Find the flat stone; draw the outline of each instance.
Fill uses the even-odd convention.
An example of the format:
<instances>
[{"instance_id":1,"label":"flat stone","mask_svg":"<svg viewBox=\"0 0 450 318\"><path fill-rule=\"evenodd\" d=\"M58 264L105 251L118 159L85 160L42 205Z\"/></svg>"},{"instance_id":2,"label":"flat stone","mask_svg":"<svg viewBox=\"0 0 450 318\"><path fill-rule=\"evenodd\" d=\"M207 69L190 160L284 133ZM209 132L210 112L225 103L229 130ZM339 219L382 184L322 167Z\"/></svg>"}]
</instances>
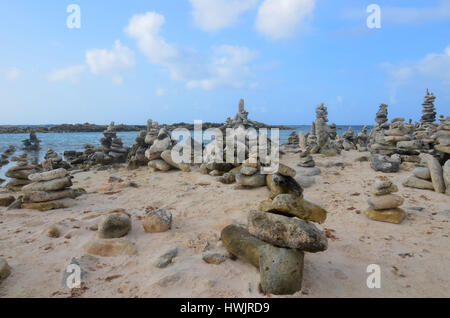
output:
<instances>
[{"instance_id":1,"label":"flat stone","mask_svg":"<svg viewBox=\"0 0 450 318\"><path fill-rule=\"evenodd\" d=\"M291 177L295 177L296 175L296 171L292 168L288 166L281 163L279 163L279 165L277 173L286 176Z\"/></svg>"},{"instance_id":2,"label":"flat stone","mask_svg":"<svg viewBox=\"0 0 450 318\"><path fill-rule=\"evenodd\" d=\"M438 160L434 157L428 154L422 154L423 158L426 160L431 176L431 178L435 191L439 193L445 193L446 189L443 176L443 170Z\"/></svg>"},{"instance_id":3,"label":"flat stone","mask_svg":"<svg viewBox=\"0 0 450 318\"><path fill-rule=\"evenodd\" d=\"M28 202L37 203L52 201L68 198L74 199L78 196L77 195L75 191L71 189L67 189L69 190L51 191L41 191L25 192L24 197L24 202Z\"/></svg>"},{"instance_id":4,"label":"flat stone","mask_svg":"<svg viewBox=\"0 0 450 318\"><path fill-rule=\"evenodd\" d=\"M254 266L259 269L259 256L258 249L260 246L269 245L269 244L262 241L251 235L246 227L239 225L229 225L222 230L221 235L221 240L224 246L229 253L242 260L253 265Z\"/></svg>"},{"instance_id":5,"label":"flat stone","mask_svg":"<svg viewBox=\"0 0 450 318\"><path fill-rule=\"evenodd\" d=\"M295 179L300 186L304 189L308 188L312 186L316 183L316 180L314 176L297 176Z\"/></svg>"},{"instance_id":6,"label":"flat stone","mask_svg":"<svg viewBox=\"0 0 450 318\"><path fill-rule=\"evenodd\" d=\"M3 207L7 207L12 204L15 200L14 196L7 194L0 194L0 206Z\"/></svg>"},{"instance_id":7,"label":"flat stone","mask_svg":"<svg viewBox=\"0 0 450 318\"><path fill-rule=\"evenodd\" d=\"M148 167L156 169L160 171L169 171L173 167L170 165L165 161L161 159L158 159L148 162Z\"/></svg>"},{"instance_id":8,"label":"flat stone","mask_svg":"<svg viewBox=\"0 0 450 318\"><path fill-rule=\"evenodd\" d=\"M209 264L219 265L227 260L227 256L220 252L208 251L209 252L205 252L202 256L203 261L204 261Z\"/></svg>"},{"instance_id":9,"label":"flat stone","mask_svg":"<svg viewBox=\"0 0 450 318\"><path fill-rule=\"evenodd\" d=\"M25 192L46 191L55 191L62 190L73 185L70 177L63 177L65 178L56 179L49 181L35 182L25 186L21 189Z\"/></svg>"},{"instance_id":10,"label":"flat stone","mask_svg":"<svg viewBox=\"0 0 450 318\"><path fill-rule=\"evenodd\" d=\"M162 140L158 139L155 140L149 150L150 155L151 154L156 153L160 153L166 150L169 146L171 142L171 141L170 137L167 137L163 139Z\"/></svg>"},{"instance_id":11,"label":"flat stone","mask_svg":"<svg viewBox=\"0 0 450 318\"><path fill-rule=\"evenodd\" d=\"M289 216L293 216L297 217L306 221L310 221L315 222L320 224L325 222L327 216L327 212L321 206L314 202L304 198L300 198L296 196L289 194L281 194L274 198L272 202L272 207L271 211L281 212Z\"/></svg>"},{"instance_id":12,"label":"flat stone","mask_svg":"<svg viewBox=\"0 0 450 318\"><path fill-rule=\"evenodd\" d=\"M403 182L403 186L408 187L419 189L433 190L434 192L434 187L432 183L432 182L417 178L413 176L409 176L406 181Z\"/></svg>"},{"instance_id":13,"label":"flat stone","mask_svg":"<svg viewBox=\"0 0 450 318\"><path fill-rule=\"evenodd\" d=\"M184 172L190 172L191 170L189 164L185 163L176 163L172 158L172 154L170 150L168 150L161 153L161 158L167 163L173 167L180 170Z\"/></svg>"},{"instance_id":14,"label":"flat stone","mask_svg":"<svg viewBox=\"0 0 450 318\"><path fill-rule=\"evenodd\" d=\"M236 174L235 178L237 183L243 186L256 188L257 187L261 187L266 185L266 175L265 175L258 173L252 176L245 176L239 173L240 174Z\"/></svg>"},{"instance_id":15,"label":"flat stone","mask_svg":"<svg viewBox=\"0 0 450 318\"><path fill-rule=\"evenodd\" d=\"M246 166L242 166L241 170L240 168L240 173L246 176L251 176L255 174L260 170L257 168Z\"/></svg>"},{"instance_id":16,"label":"flat stone","mask_svg":"<svg viewBox=\"0 0 450 318\"><path fill-rule=\"evenodd\" d=\"M163 209L159 209L151 212L144 218L143 225L145 231L149 233L158 233L165 232L171 229L172 223L172 216L171 212L164 208Z\"/></svg>"},{"instance_id":17,"label":"flat stone","mask_svg":"<svg viewBox=\"0 0 450 318\"><path fill-rule=\"evenodd\" d=\"M317 167L305 168L307 167L297 167L296 169L298 177L299 176L316 176L321 174L321 169Z\"/></svg>"},{"instance_id":18,"label":"flat stone","mask_svg":"<svg viewBox=\"0 0 450 318\"><path fill-rule=\"evenodd\" d=\"M6 177L10 178L28 180L29 175L40 172L36 166L30 166L24 165L26 166L16 166L9 168L5 174Z\"/></svg>"},{"instance_id":19,"label":"flat stone","mask_svg":"<svg viewBox=\"0 0 450 318\"><path fill-rule=\"evenodd\" d=\"M261 240L276 246L281 247L301 250L313 253L325 251L328 247L327 237L313 224L297 218L291 218L284 216L265 212L251 211L248 216L248 229L251 234Z\"/></svg>"},{"instance_id":20,"label":"flat stone","mask_svg":"<svg viewBox=\"0 0 450 318\"><path fill-rule=\"evenodd\" d=\"M176 247L169 250L164 254L160 256L155 264L156 267L159 268L164 268L171 264L174 258L177 256L178 252L178 248Z\"/></svg>"},{"instance_id":21,"label":"flat stone","mask_svg":"<svg viewBox=\"0 0 450 318\"><path fill-rule=\"evenodd\" d=\"M447 194L449 194L450 192L450 159L448 160L447 160L443 167L443 174L444 182L446 186L447 190Z\"/></svg>"},{"instance_id":22,"label":"flat stone","mask_svg":"<svg viewBox=\"0 0 450 318\"><path fill-rule=\"evenodd\" d=\"M128 256L135 255L137 251L135 247L129 240L122 238L117 238L115 239L99 239L90 241L83 246L87 253L98 256L107 257L114 257L126 255Z\"/></svg>"},{"instance_id":23,"label":"flat stone","mask_svg":"<svg viewBox=\"0 0 450 318\"><path fill-rule=\"evenodd\" d=\"M445 153L450 154L450 146L436 145L435 148L438 151Z\"/></svg>"},{"instance_id":24,"label":"flat stone","mask_svg":"<svg viewBox=\"0 0 450 318\"><path fill-rule=\"evenodd\" d=\"M45 181L49 181L62 178L67 176L68 174L67 170L62 168L60 169L53 170L51 171L34 174L29 175L28 178L31 181L36 182Z\"/></svg>"},{"instance_id":25,"label":"flat stone","mask_svg":"<svg viewBox=\"0 0 450 318\"><path fill-rule=\"evenodd\" d=\"M369 205L372 209L377 210L393 209L398 207L402 205L404 203L404 199L397 195L389 194L387 195L377 196L369 199L368 202Z\"/></svg>"},{"instance_id":26,"label":"flat stone","mask_svg":"<svg viewBox=\"0 0 450 318\"><path fill-rule=\"evenodd\" d=\"M405 211L399 208L380 211L378 211L374 210L370 208L363 212L368 218L377 221L399 224L403 222L403 221L406 217L406 215Z\"/></svg>"},{"instance_id":27,"label":"flat stone","mask_svg":"<svg viewBox=\"0 0 450 318\"><path fill-rule=\"evenodd\" d=\"M125 236L131 229L131 218L127 214L123 213L112 213L105 216L102 221L99 225L98 232L98 237L102 239L108 239L119 238Z\"/></svg>"},{"instance_id":28,"label":"flat stone","mask_svg":"<svg viewBox=\"0 0 450 318\"><path fill-rule=\"evenodd\" d=\"M69 207L65 202L61 201L49 201L51 202L31 203L22 203L21 206L22 209L26 209L37 210L43 212L49 211L52 210L68 208Z\"/></svg>"},{"instance_id":29,"label":"flat stone","mask_svg":"<svg viewBox=\"0 0 450 318\"><path fill-rule=\"evenodd\" d=\"M278 295L291 295L301 290L302 286L304 259L304 253L300 251L296 250L280 248L269 245L259 246L257 251L260 256L260 273L261 287L263 292Z\"/></svg>"},{"instance_id":30,"label":"flat stone","mask_svg":"<svg viewBox=\"0 0 450 318\"><path fill-rule=\"evenodd\" d=\"M11 273L11 268L8 264L6 260L4 258L0 257L0 283L6 279Z\"/></svg>"},{"instance_id":31,"label":"flat stone","mask_svg":"<svg viewBox=\"0 0 450 318\"><path fill-rule=\"evenodd\" d=\"M272 175L266 175L266 182L268 187L271 192L271 197L272 199L281 194L294 194L298 196L302 196L303 191L302 187L298 184L296 180L290 177L283 176L279 174Z\"/></svg>"},{"instance_id":32,"label":"flat stone","mask_svg":"<svg viewBox=\"0 0 450 318\"><path fill-rule=\"evenodd\" d=\"M431 176L430 171L427 167L418 167L413 171L413 175L418 178L425 180L431 180Z\"/></svg>"}]
</instances>

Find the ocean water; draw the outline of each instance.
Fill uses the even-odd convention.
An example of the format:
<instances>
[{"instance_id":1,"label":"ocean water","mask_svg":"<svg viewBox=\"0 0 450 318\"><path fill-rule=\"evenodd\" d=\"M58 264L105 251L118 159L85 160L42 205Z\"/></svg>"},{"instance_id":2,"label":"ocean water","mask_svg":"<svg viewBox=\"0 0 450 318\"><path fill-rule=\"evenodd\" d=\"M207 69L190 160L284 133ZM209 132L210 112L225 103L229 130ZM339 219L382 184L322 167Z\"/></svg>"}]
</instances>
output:
<instances>
[{"instance_id":1,"label":"ocean water","mask_svg":"<svg viewBox=\"0 0 450 318\"><path fill-rule=\"evenodd\" d=\"M68 150L83 151L85 144L90 144L96 146L100 146L99 140L104 136L100 131L93 133L59 133L37 134L37 136L41 141L41 150L34 152L28 152L28 156L34 158L39 162L43 159L45 153L48 148L52 148L54 151L63 156L64 151ZM0 154L4 152L10 145L16 146L16 151L12 156L16 156L24 152L22 149L22 140L28 139L29 134L0 134ZM295 130L298 133L302 132L305 134L310 131L312 125L300 125L296 126L289 126L293 130L280 130L280 144L286 143L291 132ZM139 132L118 132L117 136L122 139L124 146L132 146L138 133ZM16 164L13 161L8 164L0 168L0 178L7 179L4 175L8 168ZM337 131L340 136L347 130L349 126L337 126ZM356 134L362 130L363 126L351 126Z\"/></svg>"}]
</instances>

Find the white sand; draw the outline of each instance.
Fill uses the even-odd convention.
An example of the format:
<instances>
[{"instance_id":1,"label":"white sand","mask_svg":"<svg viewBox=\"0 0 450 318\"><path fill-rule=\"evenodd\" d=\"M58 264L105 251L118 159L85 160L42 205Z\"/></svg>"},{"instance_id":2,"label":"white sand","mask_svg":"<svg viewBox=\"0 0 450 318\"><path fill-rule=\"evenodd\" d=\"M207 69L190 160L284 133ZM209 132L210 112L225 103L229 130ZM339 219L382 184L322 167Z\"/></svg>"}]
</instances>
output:
<instances>
[{"instance_id":1,"label":"white sand","mask_svg":"<svg viewBox=\"0 0 450 318\"><path fill-rule=\"evenodd\" d=\"M47 212L20 210L6 212L5 208L0 208L0 255L6 259L12 268L12 274L0 286L0 297L264 297L258 292L259 274L255 268L241 261L228 260L220 265L206 264L202 259L202 253L207 250L225 251L220 242L220 231L227 225L233 223L246 223L247 212L258 207L258 203L269 196L269 189L241 190L235 185L223 185L213 177L202 175L198 172L184 173L178 171L151 173L146 167L135 171L115 170L75 174L74 187L84 187L89 193L75 200L72 208ZM291 297L450 297L450 219L438 213L450 209L450 197L429 191L404 188L401 184L413 169L412 165L404 165L399 173L385 174L374 172L368 162L360 163L354 162L354 158L363 154L355 152L344 152L342 156L331 158L315 157L316 162L343 161L350 165L344 168L324 168L315 185L305 191L305 195L321 203L330 213L323 227L331 230L336 239L330 239L328 252L316 254L306 254L303 285L303 290ZM123 208L132 215L133 229L126 237L136 245L137 255L112 258L93 257L84 259L82 266L88 273L88 279L82 290L71 291L61 286L62 273L74 257L79 258L86 254L82 246L97 235L88 229L101 218L85 220L87 216L117 208ZM401 226L373 221L356 212L367 209L367 201L375 176L388 175L399 187L401 196L405 198L404 207L424 207L422 212L406 209L408 217ZM172 209L174 221L171 231L159 234L144 233L142 219L147 207ZM366 285L368 264L379 264L382 271L381 289L371 290ZM159 270L153 265L156 259L167 250L177 245L180 250L172 265ZM46 229L54 223L61 223L62 235L57 239L46 237ZM288 154L281 161L294 167L297 162L298 154ZM108 180L110 176L121 177L125 182L110 187ZM138 189L124 186L131 180L141 185Z\"/></svg>"}]
</instances>

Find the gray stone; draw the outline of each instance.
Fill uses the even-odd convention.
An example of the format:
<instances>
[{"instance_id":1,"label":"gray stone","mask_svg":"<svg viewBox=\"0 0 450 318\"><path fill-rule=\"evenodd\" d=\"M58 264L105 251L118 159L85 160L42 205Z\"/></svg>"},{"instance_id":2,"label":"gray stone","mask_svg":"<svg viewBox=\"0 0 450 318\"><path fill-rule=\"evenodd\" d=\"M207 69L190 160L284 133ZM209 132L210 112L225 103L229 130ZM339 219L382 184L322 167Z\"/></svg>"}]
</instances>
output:
<instances>
[{"instance_id":1,"label":"gray stone","mask_svg":"<svg viewBox=\"0 0 450 318\"><path fill-rule=\"evenodd\" d=\"M316 180L314 176L299 176L295 178L295 179L300 186L305 189L310 187L314 185L316 182Z\"/></svg>"},{"instance_id":2,"label":"gray stone","mask_svg":"<svg viewBox=\"0 0 450 318\"><path fill-rule=\"evenodd\" d=\"M189 164L181 162L180 163L176 163L172 158L172 154L170 150L167 150L161 153L161 158L167 163L171 166L184 172L190 172L190 168Z\"/></svg>"},{"instance_id":3,"label":"gray stone","mask_svg":"<svg viewBox=\"0 0 450 318\"><path fill-rule=\"evenodd\" d=\"M247 166L243 166L240 171L240 173L246 176L251 176L255 174L259 171L258 168L251 167Z\"/></svg>"},{"instance_id":4,"label":"gray stone","mask_svg":"<svg viewBox=\"0 0 450 318\"><path fill-rule=\"evenodd\" d=\"M426 160L431 176L431 178L435 191L439 193L445 193L446 189L443 176L443 170L439 162L436 158L431 155L427 154L423 154L422 157Z\"/></svg>"},{"instance_id":5,"label":"gray stone","mask_svg":"<svg viewBox=\"0 0 450 318\"><path fill-rule=\"evenodd\" d=\"M171 212L164 208L163 209L159 209L151 212L145 217L143 222L143 226L146 232L151 233L156 233L165 232L171 229L172 223L172 216Z\"/></svg>"},{"instance_id":6,"label":"gray stone","mask_svg":"<svg viewBox=\"0 0 450 318\"><path fill-rule=\"evenodd\" d=\"M173 167L170 165L165 161L161 159L155 159L157 160L153 160L148 163L148 167L156 169L162 171L169 171Z\"/></svg>"},{"instance_id":7,"label":"gray stone","mask_svg":"<svg viewBox=\"0 0 450 318\"><path fill-rule=\"evenodd\" d=\"M28 178L31 181L36 182L45 181L49 181L62 178L67 176L68 174L67 170L62 168L60 169L53 170L51 171L34 174L29 175Z\"/></svg>"},{"instance_id":8,"label":"gray stone","mask_svg":"<svg viewBox=\"0 0 450 318\"><path fill-rule=\"evenodd\" d=\"M431 176L430 171L427 167L418 167L413 171L413 175L418 178L425 180L431 180Z\"/></svg>"},{"instance_id":9,"label":"gray stone","mask_svg":"<svg viewBox=\"0 0 450 318\"><path fill-rule=\"evenodd\" d=\"M251 176L245 176L239 173L240 174L236 174L236 182L240 185L248 187L252 187L256 188L257 187L261 187L266 185L266 175L263 175L259 173L256 174Z\"/></svg>"},{"instance_id":10,"label":"gray stone","mask_svg":"<svg viewBox=\"0 0 450 318\"><path fill-rule=\"evenodd\" d=\"M280 248L269 245L265 245L258 248L258 253L260 256L260 277L262 290L266 293L277 295L291 295L301 290L302 286L304 259L304 253L300 251L296 250Z\"/></svg>"},{"instance_id":11,"label":"gray stone","mask_svg":"<svg viewBox=\"0 0 450 318\"><path fill-rule=\"evenodd\" d=\"M317 167L308 168L304 167L298 167L296 168L297 174L297 176L316 176L321 174L321 169Z\"/></svg>"},{"instance_id":12,"label":"gray stone","mask_svg":"<svg viewBox=\"0 0 450 318\"><path fill-rule=\"evenodd\" d=\"M41 191L25 192L24 197L24 202L32 202L36 203L45 202L63 199L68 198L75 199L77 196L75 191L71 189L67 189L69 190L53 191Z\"/></svg>"},{"instance_id":13,"label":"gray stone","mask_svg":"<svg viewBox=\"0 0 450 318\"><path fill-rule=\"evenodd\" d=\"M106 239L120 238L126 235L131 229L131 218L127 214L123 213L113 213L105 216L103 220L100 224L98 230L98 234L99 238Z\"/></svg>"},{"instance_id":14,"label":"gray stone","mask_svg":"<svg viewBox=\"0 0 450 318\"><path fill-rule=\"evenodd\" d=\"M428 181L414 177L415 176L411 176L402 184L406 187L410 187L413 188L422 189L433 190L434 192L434 187L432 183L429 181Z\"/></svg>"},{"instance_id":15,"label":"gray stone","mask_svg":"<svg viewBox=\"0 0 450 318\"><path fill-rule=\"evenodd\" d=\"M327 249L328 245L327 237L313 224L297 218L291 218L284 216L265 212L255 211L251 211L248 216L248 228L250 233L261 240L276 246L281 247L301 250L313 253L325 251Z\"/></svg>"},{"instance_id":16,"label":"gray stone","mask_svg":"<svg viewBox=\"0 0 450 318\"><path fill-rule=\"evenodd\" d=\"M377 154L373 154L371 162L371 166L373 170L387 173L391 173L398 172L400 168L400 162L397 161L399 160L393 160L386 156L384 156Z\"/></svg>"},{"instance_id":17,"label":"gray stone","mask_svg":"<svg viewBox=\"0 0 450 318\"><path fill-rule=\"evenodd\" d=\"M204 261L209 264L213 264L218 265L226 261L227 257L227 256L220 252L208 251L209 252L205 252L202 256L203 261Z\"/></svg>"},{"instance_id":18,"label":"gray stone","mask_svg":"<svg viewBox=\"0 0 450 318\"><path fill-rule=\"evenodd\" d=\"M45 181L32 183L28 185L27 185L22 188L24 192L45 191L55 191L62 190L68 187L72 186L71 178L69 177L63 177L63 178L51 180L52 181Z\"/></svg>"},{"instance_id":19,"label":"gray stone","mask_svg":"<svg viewBox=\"0 0 450 318\"><path fill-rule=\"evenodd\" d=\"M155 265L158 268L164 268L171 264L173 260L178 254L178 248L176 247L169 250L164 254L159 257Z\"/></svg>"}]
</instances>

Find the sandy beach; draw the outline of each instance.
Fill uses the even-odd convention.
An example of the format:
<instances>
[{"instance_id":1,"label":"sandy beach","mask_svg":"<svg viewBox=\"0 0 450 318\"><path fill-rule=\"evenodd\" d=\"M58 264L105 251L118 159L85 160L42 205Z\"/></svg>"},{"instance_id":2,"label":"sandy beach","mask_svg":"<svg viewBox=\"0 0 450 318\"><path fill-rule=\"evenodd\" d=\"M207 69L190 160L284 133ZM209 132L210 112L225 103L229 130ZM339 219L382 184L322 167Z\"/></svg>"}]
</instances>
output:
<instances>
[{"instance_id":1,"label":"sandy beach","mask_svg":"<svg viewBox=\"0 0 450 318\"><path fill-rule=\"evenodd\" d=\"M220 231L231 223L247 224L247 212L257 209L259 203L268 197L270 191L265 187L251 190L219 183L215 177L203 175L194 168L192 172L184 173L180 171L152 172L145 166L130 172L124 166L102 171L77 172L73 178L74 188L84 188L88 193L71 202L70 208L45 212L0 209L0 255L11 265L12 273L0 286L0 297L272 297L258 292L259 272L252 266L239 260L228 259L220 265L207 264L201 259L204 251L226 251L220 240ZM368 162L356 162L355 158L368 154L355 151L343 151L342 155L330 158L314 154L314 159L322 172L312 187L305 189L305 196L319 202L328 212L328 219L319 228L325 230L329 239L329 247L325 253L306 254L302 291L288 297L450 297L450 253L449 248L450 197L435 192L405 188L401 184L414 168L413 164L403 163L399 173L385 174L373 171ZM125 238L135 245L137 253L131 256L107 257L89 256L82 247L97 235L89 228L98 223L103 213L122 207L132 218L132 229ZM408 215L406 220L400 225L371 221L364 214L376 176L387 175L399 188L399 195L405 199L404 208ZM141 221L149 210L166 207L173 213L173 229L164 233L145 233ZM72 290L62 286L63 271L73 258L77 259L87 275L81 289ZM381 268L381 289L368 289L366 268L371 264L378 264ZM158 257L172 247L178 247L178 255L167 268L160 269L153 266ZM295 168L299 154L287 153L280 161ZM61 231L59 239L47 237L47 228L56 224ZM326 167L328 162L342 162L344 167ZM130 181L136 183L138 187L129 186ZM110 176L118 179L111 183Z\"/></svg>"}]
</instances>

